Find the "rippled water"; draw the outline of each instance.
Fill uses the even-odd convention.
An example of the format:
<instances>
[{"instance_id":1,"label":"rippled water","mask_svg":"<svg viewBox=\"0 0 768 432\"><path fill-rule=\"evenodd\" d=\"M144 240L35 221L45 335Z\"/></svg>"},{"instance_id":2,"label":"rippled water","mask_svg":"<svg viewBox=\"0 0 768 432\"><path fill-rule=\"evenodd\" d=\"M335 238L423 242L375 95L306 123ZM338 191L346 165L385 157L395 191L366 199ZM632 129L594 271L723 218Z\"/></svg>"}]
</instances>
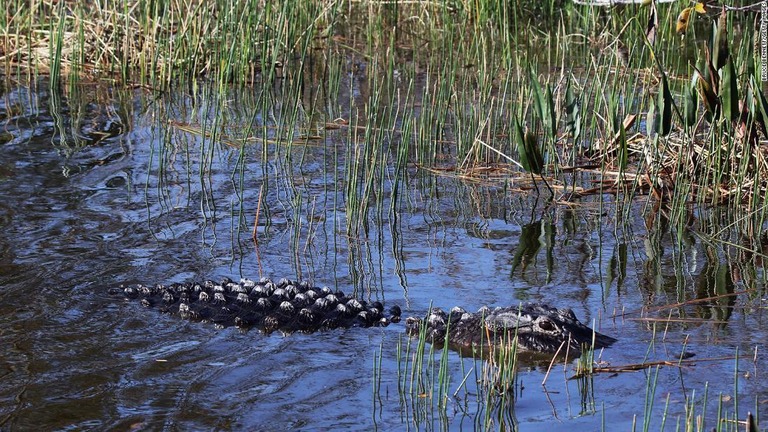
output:
<instances>
[{"instance_id":1,"label":"rippled water","mask_svg":"<svg viewBox=\"0 0 768 432\"><path fill-rule=\"evenodd\" d=\"M290 146L271 142L231 147L226 136L207 138L209 129L234 133L248 124L271 139L280 139L267 117L234 98L225 124L212 125L221 113L209 112L204 95L155 97L140 90L122 93L99 85L62 97L42 84L4 89L0 104L0 340L0 427L4 430L340 430L504 429L537 430L630 430L633 421L642 425L649 379L655 382L650 430L659 430L665 403L669 403L668 431L685 415L686 395L699 403L708 394L706 417L711 429L718 393L726 394L724 408L744 415L766 399L767 382L763 380L763 273L755 258L707 244L701 237L682 233L680 242L643 218L643 202L628 210L606 198L577 204L544 206L535 196L510 192L500 180L469 181L408 167L402 178L390 166L373 174L380 195L363 214L349 214L347 165L357 155L366 163L363 141L348 142L349 129L325 130L323 139ZM556 365L543 388L544 366L522 367L513 402L490 407L482 404L472 378L484 363L449 353L451 389L460 389L439 408L437 400L402 391L409 381L397 356L403 325L371 329L350 328L313 334L267 335L183 321L142 308L108 292L121 284L170 282L261 275L310 279L363 297L400 305L407 315L423 315L430 306L516 305L521 301L540 301L572 309L583 322L593 323L620 341L601 355L609 365L637 364L647 360L675 360L684 348L701 360L693 365L597 375L592 380L568 380L574 371ZM694 214L690 233L703 223L728 225L727 217L708 212ZM739 361L706 359L732 356L738 351L745 356ZM717 299L684 305L676 303L719 295ZM653 325L655 317L681 319ZM396 180L400 195L391 196ZM368 231L356 222L368 220Z\"/></svg>"}]
</instances>

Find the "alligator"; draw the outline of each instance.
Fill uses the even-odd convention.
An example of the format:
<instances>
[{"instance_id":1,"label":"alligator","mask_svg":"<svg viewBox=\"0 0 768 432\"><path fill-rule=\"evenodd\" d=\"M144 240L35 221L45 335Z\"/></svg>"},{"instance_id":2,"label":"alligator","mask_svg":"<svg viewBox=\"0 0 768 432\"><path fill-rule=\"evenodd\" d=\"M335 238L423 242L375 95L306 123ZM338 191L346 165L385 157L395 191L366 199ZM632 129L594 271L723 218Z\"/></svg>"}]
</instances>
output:
<instances>
[{"instance_id":1,"label":"alligator","mask_svg":"<svg viewBox=\"0 0 768 432\"><path fill-rule=\"evenodd\" d=\"M257 328L267 333L277 331L306 333L337 328L386 326L401 319L401 309L396 305L385 311L382 302L368 302L348 296L341 291L315 287L305 281L298 282L283 278L276 282L266 278L256 281L242 278L238 283L226 278L219 282L208 281L201 283L176 283L165 285L121 287L112 291L141 302L144 307L154 307L187 320L212 322L221 327ZM485 307L472 314L458 307L447 313L438 308L432 308L425 318L407 317L406 330L409 335L423 335L430 343L441 344L447 342L449 346L462 352L471 352L472 348L507 343L516 336L518 350L553 354L559 350L578 357L584 345L599 348L611 346L617 339L594 331L580 322L570 309L558 309L540 304L527 304L517 306L492 309Z\"/></svg>"}]
</instances>

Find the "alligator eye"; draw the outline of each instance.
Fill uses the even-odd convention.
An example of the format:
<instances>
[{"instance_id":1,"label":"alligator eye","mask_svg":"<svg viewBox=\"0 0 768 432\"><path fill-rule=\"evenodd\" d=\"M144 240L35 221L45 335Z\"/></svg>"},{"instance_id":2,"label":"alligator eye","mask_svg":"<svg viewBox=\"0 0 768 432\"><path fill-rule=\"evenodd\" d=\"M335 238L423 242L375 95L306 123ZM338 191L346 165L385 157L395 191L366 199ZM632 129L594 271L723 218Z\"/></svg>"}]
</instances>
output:
<instances>
[{"instance_id":1,"label":"alligator eye","mask_svg":"<svg viewBox=\"0 0 768 432\"><path fill-rule=\"evenodd\" d=\"M556 329L554 323L549 320L543 320L539 322L539 326L542 330L547 331L553 331Z\"/></svg>"}]
</instances>

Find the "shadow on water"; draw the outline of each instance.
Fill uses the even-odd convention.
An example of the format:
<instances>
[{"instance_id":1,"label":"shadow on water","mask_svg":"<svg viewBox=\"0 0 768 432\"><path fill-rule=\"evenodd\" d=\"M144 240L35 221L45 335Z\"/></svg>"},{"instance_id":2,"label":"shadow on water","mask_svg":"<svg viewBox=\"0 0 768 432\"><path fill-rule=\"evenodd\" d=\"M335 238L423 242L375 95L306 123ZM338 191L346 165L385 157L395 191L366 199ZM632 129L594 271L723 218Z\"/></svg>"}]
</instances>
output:
<instances>
[{"instance_id":1,"label":"shadow on water","mask_svg":"<svg viewBox=\"0 0 768 432\"><path fill-rule=\"evenodd\" d=\"M219 94L204 85L191 94L150 95L142 90L118 91L102 85L85 85L67 93L51 93L45 83L5 88L0 105L0 223L4 234L0 239L0 343L7 348L0 354L0 427L4 429L171 429L273 430L278 429L456 429L537 430L630 429L635 416L666 411L678 422L690 403L706 403L708 416L717 406L716 394L737 394L750 408L766 394L760 349L753 364L751 351L764 342L762 243L759 234L745 238L724 213L697 209L690 226L675 229L643 219L643 203L627 204L609 197L572 207L546 206L534 196L508 192L503 182L489 177L468 181L444 172L417 169L398 153L409 141L398 132L379 133L358 126L378 108L394 104L392 98L366 110L368 82L349 72L336 100L350 100L352 105L319 110L310 74L300 87L287 83L248 93ZM266 335L178 320L108 295L109 289L124 284L147 284L261 275L307 279L359 297L401 306L407 314L422 316L432 304L447 308L458 304L470 310L534 301L572 308L580 320L620 339L616 346L597 354L601 364L615 365L678 359L682 351L695 353L700 364L572 379L572 364L526 365L498 382L504 390L482 385L494 372L490 363L425 346L418 387L401 369L414 353L398 353L403 325L372 329L350 328L312 334ZM374 124L396 132L402 117L382 115ZM733 397L723 402L727 410L746 412ZM656 393L644 394L652 373ZM749 358L729 360L737 351Z\"/></svg>"}]
</instances>

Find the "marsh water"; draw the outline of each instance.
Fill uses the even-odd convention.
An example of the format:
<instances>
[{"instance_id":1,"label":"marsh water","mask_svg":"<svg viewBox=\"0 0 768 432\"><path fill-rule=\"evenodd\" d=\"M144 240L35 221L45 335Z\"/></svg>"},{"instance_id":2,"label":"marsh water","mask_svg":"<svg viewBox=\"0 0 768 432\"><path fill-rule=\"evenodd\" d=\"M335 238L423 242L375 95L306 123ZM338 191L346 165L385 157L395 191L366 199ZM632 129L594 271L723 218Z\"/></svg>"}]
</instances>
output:
<instances>
[{"instance_id":1,"label":"marsh water","mask_svg":"<svg viewBox=\"0 0 768 432\"><path fill-rule=\"evenodd\" d=\"M519 179L494 169L472 176L459 176L449 155L435 167L397 162L397 148L406 138L376 144L354 126L371 113L354 104L362 88L348 82L350 105L316 117L310 108L300 111L299 127L285 135L280 126L279 89L259 89L254 92L276 92L269 109L253 101L265 99L241 90L223 95L205 86L158 95L146 89L117 90L101 83L51 90L46 80L3 86L0 101L0 383L0 429L9 430L628 430L647 422L652 430L672 430L692 412L712 428L718 408L744 417L768 398L768 380L764 380L764 277L760 260L738 248L744 239L734 232L731 248L698 234L704 225L727 235L733 221L716 209L691 208L690 225L671 229L643 198L629 203L611 195L589 197L574 203L548 202L545 190L520 190ZM486 362L447 352L449 398L437 398L431 390L412 391L403 353L410 342L401 323L382 328L351 328L308 334L272 335L185 321L144 308L109 292L120 285L167 283L227 277L299 277L403 309L405 315L424 315L430 306L476 308L534 301L572 309L581 320L620 340L597 355L602 367L651 363L632 372L599 373L588 379L573 379L574 363L557 363L545 380L546 364L522 361L511 395L490 405L474 380ZM685 351L686 364L676 364Z\"/></svg>"}]
</instances>

